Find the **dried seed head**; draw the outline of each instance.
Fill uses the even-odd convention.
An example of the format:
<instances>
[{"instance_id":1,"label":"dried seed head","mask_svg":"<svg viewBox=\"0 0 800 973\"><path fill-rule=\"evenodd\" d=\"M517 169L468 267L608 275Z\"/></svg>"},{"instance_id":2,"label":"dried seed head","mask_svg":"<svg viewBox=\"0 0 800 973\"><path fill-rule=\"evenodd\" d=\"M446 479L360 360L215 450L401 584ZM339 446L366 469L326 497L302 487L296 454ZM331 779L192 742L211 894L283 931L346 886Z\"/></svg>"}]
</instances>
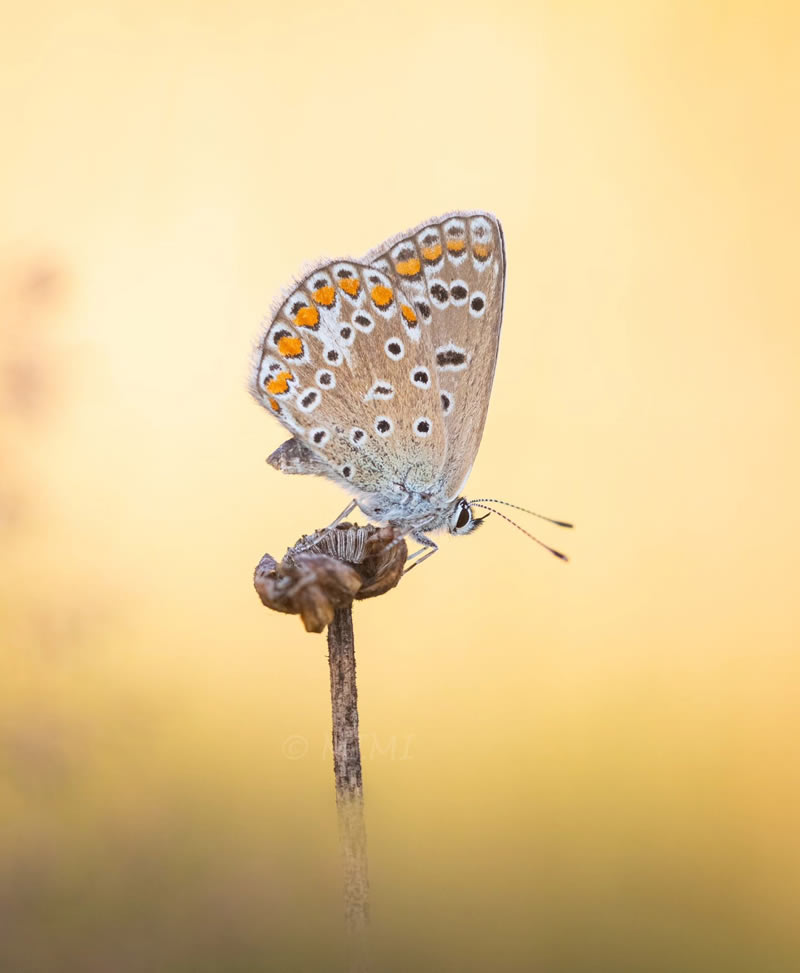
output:
<instances>
[{"instance_id":1,"label":"dried seed head","mask_svg":"<svg viewBox=\"0 0 800 973\"><path fill-rule=\"evenodd\" d=\"M397 530L391 527L358 526L342 523L332 530L319 532L302 538L289 550L279 564L266 553L255 570L254 583L263 605L278 611L301 615L307 631L320 632L332 621L335 611L354 600L377 596L389 590L399 582L407 555L407 546Z\"/></svg>"}]
</instances>

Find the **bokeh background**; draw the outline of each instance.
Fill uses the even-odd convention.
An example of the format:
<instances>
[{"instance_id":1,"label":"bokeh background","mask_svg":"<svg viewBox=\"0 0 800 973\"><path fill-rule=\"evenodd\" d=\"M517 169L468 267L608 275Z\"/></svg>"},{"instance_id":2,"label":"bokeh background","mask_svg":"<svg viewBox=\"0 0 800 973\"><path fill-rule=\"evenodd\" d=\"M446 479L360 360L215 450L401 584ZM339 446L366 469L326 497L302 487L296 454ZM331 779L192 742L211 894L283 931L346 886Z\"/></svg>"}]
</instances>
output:
<instances>
[{"instance_id":1,"label":"bokeh background","mask_svg":"<svg viewBox=\"0 0 800 973\"><path fill-rule=\"evenodd\" d=\"M573 558L563 566L495 517L475 537L444 539L442 552L388 596L357 606L356 624L376 971L794 971L800 967L800 714L798 707L800 247L800 18L791 4L743 2L362 3L32 2L7 9L0 44L4 140L0 171L0 967L10 973L345 970L324 638L262 608L250 583L254 564L339 513L345 496L322 480L282 477L263 463L283 431L246 393L249 348L273 296L307 259L362 252L396 231L453 208L490 208L503 219L508 251L507 314L491 410L469 489L576 521L572 534L536 525Z\"/></svg>"}]
</instances>

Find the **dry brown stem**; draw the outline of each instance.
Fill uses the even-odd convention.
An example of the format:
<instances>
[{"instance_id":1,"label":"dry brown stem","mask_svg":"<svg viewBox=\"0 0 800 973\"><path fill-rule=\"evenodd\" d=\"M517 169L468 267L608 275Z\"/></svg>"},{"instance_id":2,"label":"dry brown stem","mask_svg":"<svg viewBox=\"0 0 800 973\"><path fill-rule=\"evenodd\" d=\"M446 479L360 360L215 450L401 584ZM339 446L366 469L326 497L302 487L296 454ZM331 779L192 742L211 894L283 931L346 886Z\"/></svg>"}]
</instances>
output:
<instances>
[{"instance_id":1,"label":"dry brown stem","mask_svg":"<svg viewBox=\"0 0 800 973\"><path fill-rule=\"evenodd\" d=\"M266 553L255 571L254 584L264 605L281 612L300 614L308 632L321 632L327 625L330 672L335 786L344 879L345 916L353 947L353 971L367 970L365 934L368 922L368 866L357 701L355 650L352 617L352 601L384 594L400 581L407 555L407 545L393 527L360 527L345 523L300 539L279 563Z\"/></svg>"}]
</instances>

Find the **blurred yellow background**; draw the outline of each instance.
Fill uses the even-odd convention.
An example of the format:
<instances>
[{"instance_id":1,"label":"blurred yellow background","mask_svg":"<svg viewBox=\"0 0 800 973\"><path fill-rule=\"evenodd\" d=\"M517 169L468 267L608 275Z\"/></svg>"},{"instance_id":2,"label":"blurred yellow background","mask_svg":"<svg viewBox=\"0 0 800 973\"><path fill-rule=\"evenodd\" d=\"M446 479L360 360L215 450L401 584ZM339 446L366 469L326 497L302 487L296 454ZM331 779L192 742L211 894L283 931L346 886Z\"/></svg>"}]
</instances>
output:
<instances>
[{"instance_id":1,"label":"blurred yellow background","mask_svg":"<svg viewBox=\"0 0 800 973\"><path fill-rule=\"evenodd\" d=\"M475 537L444 539L442 552L383 599L357 605L356 626L375 956L380 971L792 971L800 968L800 714L798 707L800 248L800 17L791 4L746 2L342 3L33 2L7 10L0 45L4 137L0 174L0 968L12 972L344 970L325 640L262 608L250 582L255 563L338 514L346 497L324 480L282 477L263 463L284 432L246 393L249 349L273 297L308 259L363 252L397 231L453 208L491 208L503 221L509 257L505 325L489 420L467 495L499 497L577 522L571 535L542 525L541 537L569 551L571 564L559 564L496 517Z\"/></svg>"}]
</instances>

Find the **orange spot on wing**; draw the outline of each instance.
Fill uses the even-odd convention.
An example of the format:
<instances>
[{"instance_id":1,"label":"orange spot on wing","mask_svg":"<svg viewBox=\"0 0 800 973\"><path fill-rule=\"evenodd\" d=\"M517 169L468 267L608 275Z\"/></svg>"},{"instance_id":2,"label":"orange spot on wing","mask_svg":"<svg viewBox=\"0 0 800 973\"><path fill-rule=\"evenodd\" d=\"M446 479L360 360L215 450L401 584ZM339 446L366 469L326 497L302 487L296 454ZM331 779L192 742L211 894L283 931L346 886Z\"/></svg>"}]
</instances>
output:
<instances>
[{"instance_id":1,"label":"orange spot on wing","mask_svg":"<svg viewBox=\"0 0 800 973\"><path fill-rule=\"evenodd\" d=\"M341 280L339 285L343 291L353 298L359 293L360 287L360 281L356 278L345 278Z\"/></svg>"},{"instance_id":2,"label":"orange spot on wing","mask_svg":"<svg viewBox=\"0 0 800 973\"><path fill-rule=\"evenodd\" d=\"M280 406L275 400L271 399L269 401L270 406L274 412L279 413L280 411Z\"/></svg>"},{"instance_id":3,"label":"orange spot on wing","mask_svg":"<svg viewBox=\"0 0 800 973\"><path fill-rule=\"evenodd\" d=\"M277 346L279 354L286 358L298 357L303 354L303 342L299 338L291 336L285 336L280 339Z\"/></svg>"},{"instance_id":4,"label":"orange spot on wing","mask_svg":"<svg viewBox=\"0 0 800 973\"><path fill-rule=\"evenodd\" d=\"M268 382L266 389L269 394L274 395L278 395L286 393L289 387L289 382L294 380L294 375L289 371L283 371L278 374Z\"/></svg>"},{"instance_id":5,"label":"orange spot on wing","mask_svg":"<svg viewBox=\"0 0 800 973\"><path fill-rule=\"evenodd\" d=\"M406 321L410 323L417 323L417 315L411 307L407 305L401 305L401 312Z\"/></svg>"},{"instance_id":6,"label":"orange spot on wing","mask_svg":"<svg viewBox=\"0 0 800 973\"><path fill-rule=\"evenodd\" d=\"M313 295L314 301L322 306L329 307L334 303L335 297L335 292L333 287L329 286L325 286L315 291Z\"/></svg>"},{"instance_id":7,"label":"orange spot on wing","mask_svg":"<svg viewBox=\"0 0 800 973\"><path fill-rule=\"evenodd\" d=\"M371 292L372 300L380 307L387 307L391 302L393 298L392 290L389 288L382 285L376 285Z\"/></svg>"},{"instance_id":8,"label":"orange spot on wing","mask_svg":"<svg viewBox=\"0 0 800 973\"><path fill-rule=\"evenodd\" d=\"M300 309L295 319L296 326L301 327L307 327L311 328L316 327L319 321L319 311L315 308L309 307L305 307Z\"/></svg>"},{"instance_id":9,"label":"orange spot on wing","mask_svg":"<svg viewBox=\"0 0 800 973\"><path fill-rule=\"evenodd\" d=\"M491 252L491 246L484 244L475 244L473 247L473 252L476 257L481 258L485 258L489 256Z\"/></svg>"},{"instance_id":10,"label":"orange spot on wing","mask_svg":"<svg viewBox=\"0 0 800 973\"><path fill-rule=\"evenodd\" d=\"M429 262L434 262L440 258L442 254L442 248L440 244L435 244L435 245L423 248L422 251L422 255L425 260Z\"/></svg>"},{"instance_id":11,"label":"orange spot on wing","mask_svg":"<svg viewBox=\"0 0 800 973\"><path fill-rule=\"evenodd\" d=\"M397 272L402 276L413 276L419 273L421 266L419 259L415 258L412 258L405 261L398 262L396 265Z\"/></svg>"},{"instance_id":12,"label":"orange spot on wing","mask_svg":"<svg viewBox=\"0 0 800 973\"><path fill-rule=\"evenodd\" d=\"M447 248L449 252L454 253L459 253L464 250L466 245L464 240L449 240L447 243Z\"/></svg>"}]
</instances>

